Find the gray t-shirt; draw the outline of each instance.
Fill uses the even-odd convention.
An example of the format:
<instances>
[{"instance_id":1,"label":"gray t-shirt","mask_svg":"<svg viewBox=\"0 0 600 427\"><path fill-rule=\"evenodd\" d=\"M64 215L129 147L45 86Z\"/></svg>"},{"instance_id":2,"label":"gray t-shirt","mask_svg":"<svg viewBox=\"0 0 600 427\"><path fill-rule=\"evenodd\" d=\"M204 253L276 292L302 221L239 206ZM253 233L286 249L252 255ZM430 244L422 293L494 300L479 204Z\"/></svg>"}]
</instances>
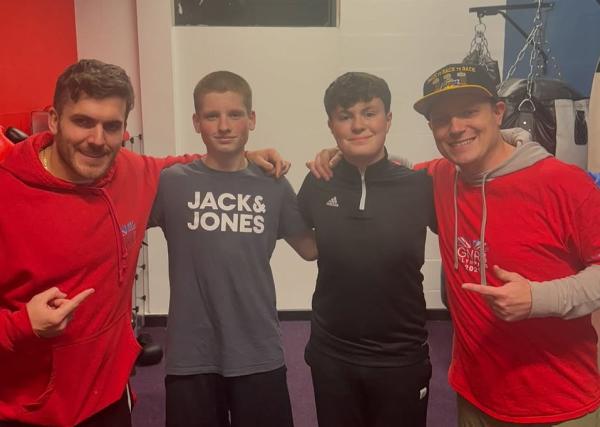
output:
<instances>
[{"instance_id":1,"label":"gray t-shirt","mask_svg":"<svg viewBox=\"0 0 600 427\"><path fill-rule=\"evenodd\" d=\"M284 361L276 307L275 287L269 262L277 239L296 235L306 231L307 227L298 210L296 196L289 182L284 178L277 180L267 176L253 164L238 172L224 172L212 170L199 160L186 165L175 165L163 171L150 219L150 226L161 226L168 242L170 297L166 353L166 373L172 375L187 375L203 373L216 373L226 376L237 376L269 371L283 366Z\"/></svg>"}]
</instances>

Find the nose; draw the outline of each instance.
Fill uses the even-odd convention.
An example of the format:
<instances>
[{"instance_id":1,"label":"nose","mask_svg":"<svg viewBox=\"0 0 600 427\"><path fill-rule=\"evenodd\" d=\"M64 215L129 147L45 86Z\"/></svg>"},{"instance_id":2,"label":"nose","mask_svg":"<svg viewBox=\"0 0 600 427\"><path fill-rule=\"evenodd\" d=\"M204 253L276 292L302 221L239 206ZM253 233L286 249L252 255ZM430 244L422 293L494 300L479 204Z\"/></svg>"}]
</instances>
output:
<instances>
[{"instance_id":1,"label":"nose","mask_svg":"<svg viewBox=\"0 0 600 427\"><path fill-rule=\"evenodd\" d=\"M452 134L461 134L465 129L465 125L463 120L458 117L452 117L450 118L449 127L449 132Z\"/></svg>"},{"instance_id":2,"label":"nose","mask_svg":"<svg viewBox=\"0 0 600 427\"><path fill-rule=\"evenodd\" d=\"M228 118L225 116L223 116L219 118L218 125L218 129L219 133L228 133L231 131L231 127Z\"/></svg>"},{"instance_id":3,"label":"nose","mask_svg":"<svg viewBox=\"0 0 600 427\"><path fill-rule=\"evenodd\" d=\"M89 130L87 141L90 144L100 146L105 144L105 136L104 129L101 123L99 123Z\"/></svg>"},{"instance_id":4,"label":"nose","mask_svg":"<svg viewBox=\"0 0 600 427\"><path fill-rule=\"evenodd\" d=\"M351 126L352 132L356 134L360 134L365 128L365 125L363 119L360 115L355 116L351 121Z\"/></svg>"}]
</instances>

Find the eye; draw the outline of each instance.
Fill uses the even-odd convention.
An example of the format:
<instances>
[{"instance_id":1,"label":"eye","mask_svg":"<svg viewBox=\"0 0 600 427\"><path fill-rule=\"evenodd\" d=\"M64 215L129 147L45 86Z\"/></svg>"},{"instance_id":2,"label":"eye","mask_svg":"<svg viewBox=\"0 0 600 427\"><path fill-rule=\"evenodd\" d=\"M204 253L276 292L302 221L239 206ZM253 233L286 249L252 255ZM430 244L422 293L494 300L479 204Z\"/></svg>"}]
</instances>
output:
<instances>
[{"instance_id":1,"label":"eye","mask_svg":"<svg viewBox=\"0 0 600 427\"><path fill-rule=\"evenodd\" d=\"M449 117L447 116L431 116L430 118L430 122L432 126L438 127L446 125L449 121Z\"/></svg>"},{"instance_id":2,"label":"eye","mask_svg":"<svg viewBox=\"0 0 600 427\"><path fill-rule=\"evenodd\" d=\"M71 120L76 126L84 128L91 128L95 126L95 121L90 118L86 117L75 117Z\"/></svg>"},{"instance_id":3,"label":"eye","mask_svg":"<svg viewBox=\"0 0 600 427\"><path fill-rule=\"evenodd\" d=\"M202 116L202 118L205 120L213 121L218 119L219 115L216 113L207 113Z\"/></svg>"},{"instance_id":4,"label":"eye","mask_svg":"<svg viewBox=\"0 0 600 427\"><path fill-rule=\"evenodd\" d=\"M372 118L376 116L377 114L377 112L369 110L370 111L365 112L365 117Z\"/></svg>"},{"instance_id":5,"label":"eye","mask_svg":"<svg viewBox=\"0 0 600 427\"><path fill-rule=\"evenodd\" d=\"M468 118L474 116L477 112L477 110L473 109L468 109L460 112L457 116L463 118Z\"/></svg>"},{"instance_id":6,"label":"eye","mask_svg":"<svg viewBox=\"0 0 600 427\"><path fill-rule=\"evenodd\" d=\"M120 132L122 128L122 123L118 121L116 122L109 122L104 124L104 130L109 133Z\"/></svg>"},{"instance_id":7,"label":"eye","mask_svg":"<svg viewBox=\"0 0 600 427\"><path fill-rule=\"evenodd\" d=\"M240 119L244 117L246 115L241 111L234 111L230 113L229 116L234 119Z\"/></svg>"}]
</instances>

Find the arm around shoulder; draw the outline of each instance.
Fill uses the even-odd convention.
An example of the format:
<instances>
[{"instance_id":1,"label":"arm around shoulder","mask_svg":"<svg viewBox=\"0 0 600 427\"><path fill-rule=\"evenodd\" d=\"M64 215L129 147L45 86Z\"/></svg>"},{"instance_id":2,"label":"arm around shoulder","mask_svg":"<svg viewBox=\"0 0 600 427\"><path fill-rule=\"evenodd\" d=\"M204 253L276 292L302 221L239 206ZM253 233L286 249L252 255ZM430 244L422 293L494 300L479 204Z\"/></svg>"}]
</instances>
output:
<instances>
[{"instance_id":1,"label":"arm around shoulder","mask_svg":"<svg viewBox=\"0 0 600 427\"><path fill-rule=\"evenodd\" d=\"M318 250L317 250L315 234L314 230L307 230L306 232L285 238L286 242L306 261L315 261L318 257Z\"/></svg>"}]
</instances>

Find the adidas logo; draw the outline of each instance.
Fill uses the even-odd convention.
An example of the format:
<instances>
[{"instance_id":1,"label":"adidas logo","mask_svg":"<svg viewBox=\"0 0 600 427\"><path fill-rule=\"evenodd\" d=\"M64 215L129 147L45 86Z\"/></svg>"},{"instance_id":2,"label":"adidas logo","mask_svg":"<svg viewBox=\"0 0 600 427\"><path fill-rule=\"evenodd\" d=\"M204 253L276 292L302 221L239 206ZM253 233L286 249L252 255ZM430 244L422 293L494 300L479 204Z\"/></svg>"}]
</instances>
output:
<instances>
[{"instance_id":1,"label":"adidas logo","mask_svg":"<svg viewBox=\"0 0 600 427\"><path fill-rule=\"evenodd\" d=\"M337 200L337 199L335 196L326 202L326 206L335 207L339 207Z\"/></svg>"}]
</instances>

